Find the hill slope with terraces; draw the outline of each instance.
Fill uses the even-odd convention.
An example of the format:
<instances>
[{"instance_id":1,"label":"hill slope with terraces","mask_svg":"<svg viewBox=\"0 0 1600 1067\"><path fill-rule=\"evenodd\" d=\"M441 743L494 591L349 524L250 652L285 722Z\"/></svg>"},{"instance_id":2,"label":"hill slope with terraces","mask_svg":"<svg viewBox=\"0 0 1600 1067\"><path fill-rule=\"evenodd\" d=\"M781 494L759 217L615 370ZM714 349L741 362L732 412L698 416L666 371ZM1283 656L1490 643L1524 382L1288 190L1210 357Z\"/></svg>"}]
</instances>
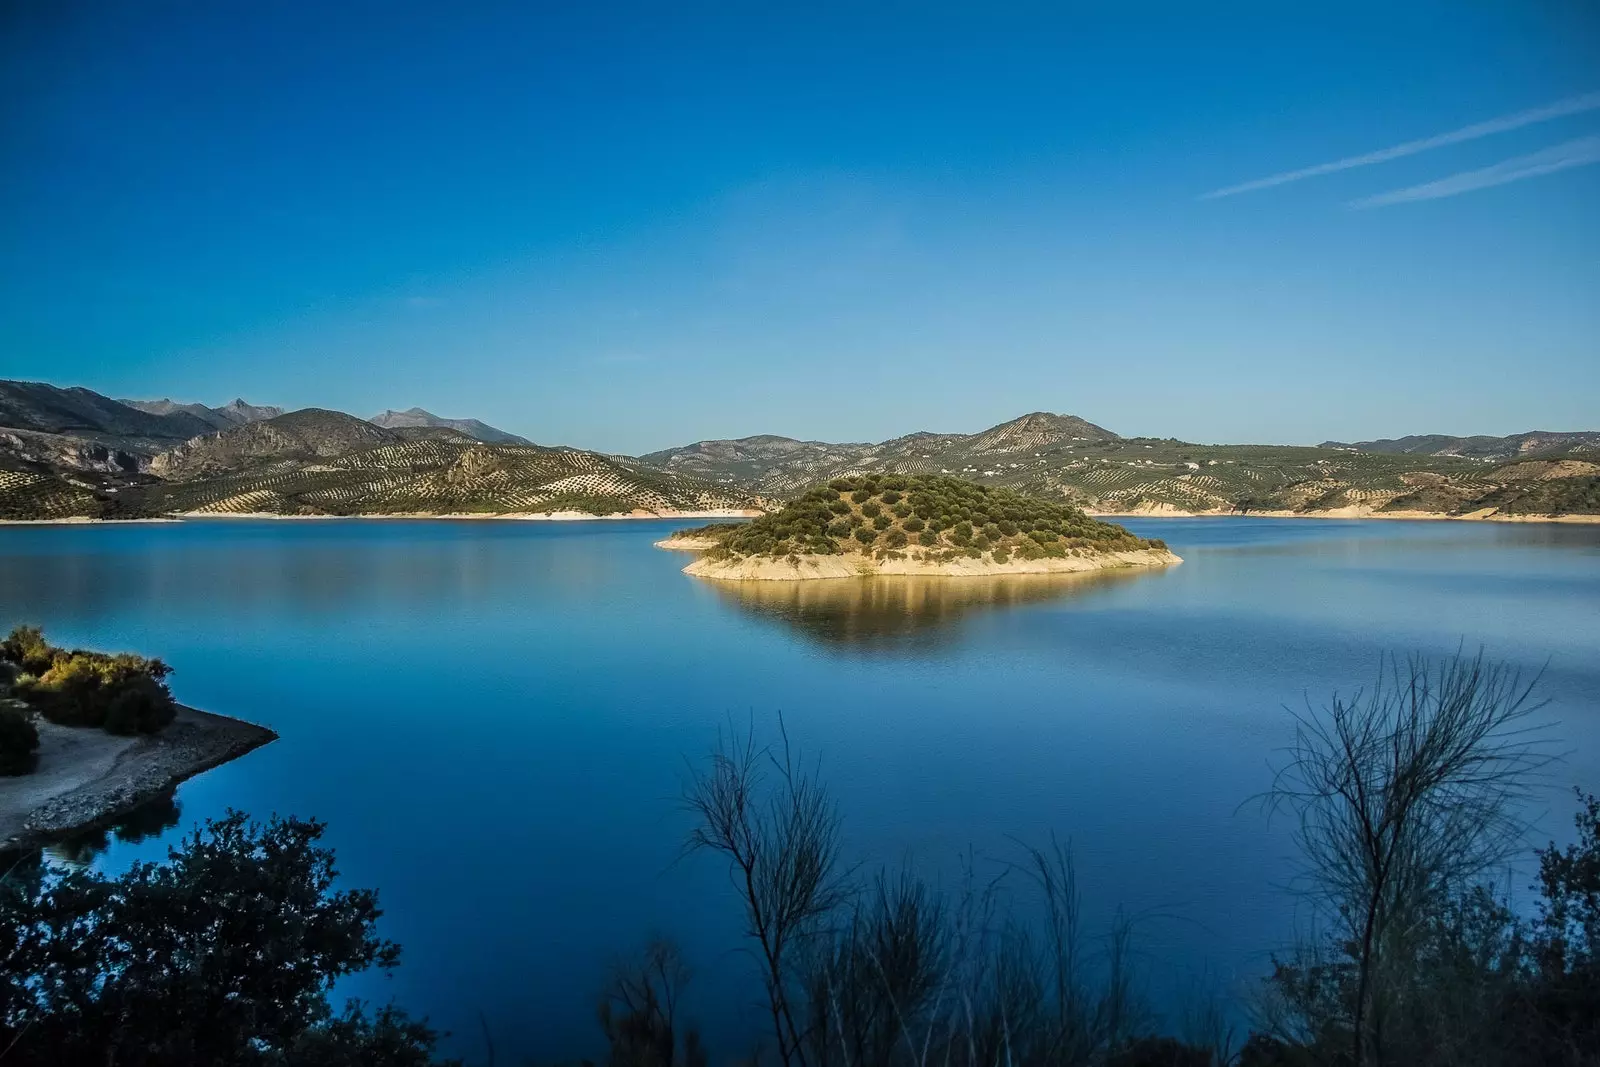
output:
<instances>
[{"instance_id":1,"label":"hill slope with terraces","mask_svg":"<svg viewBox=\"0 0 1600 1067\"><path fill-rule=\"evenodd\" d=\"M943 474L1065 501L1102 513L1211 514L1240 512L1295 515L1479 517L1483 518L1582 517L1600 514L1600 434L1549 435L1541 448L1535 435L1520 435L1508 463L1504 445L1477 455L1437 455L1342 446L1204 445L1158 438L1126 438L1074 416L1033 413L973 435L917 433L878 444L834 444L769 437L703 442L646 455L645 461L720 484L745 485L758 492L787 497L818 481L872 473Z\"/></svg>"},{"instance_id":2,"label":"hill slope with terraces","mask_svg":"<svg viewBox=\"0 0 1600 1067\"><path fill-rule=\"evenodd\" d=\"M306 409L189 441L154 458L151 477L137 484L101 485L74 482L41 469L0 469L0 519L131 518L176 515L270 514L295 516L617 514L746 513L771 504L753 493L709 484L622 459L574 449L482 444L451 428L413 427L389 430L338 412Z\"/></svg>"}]
</instances>

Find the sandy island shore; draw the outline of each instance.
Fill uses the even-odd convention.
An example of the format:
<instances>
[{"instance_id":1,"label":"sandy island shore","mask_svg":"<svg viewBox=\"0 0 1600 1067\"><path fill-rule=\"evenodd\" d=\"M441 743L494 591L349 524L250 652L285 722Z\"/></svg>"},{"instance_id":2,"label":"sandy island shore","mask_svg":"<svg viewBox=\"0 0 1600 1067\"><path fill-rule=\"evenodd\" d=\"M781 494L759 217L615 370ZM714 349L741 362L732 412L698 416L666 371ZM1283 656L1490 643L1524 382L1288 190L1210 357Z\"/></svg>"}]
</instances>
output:
<instances>
[{"instance_id":1,"label":"sandy island shore","mask_svg":"<svg viewBox=\"0 0 1600 1067\"><path fill-rule=\"evenodd\" d=\"M782 558L748 557L737 559L697 559L684 568L682 572L698 577L737 581L782 581L849 578L873 575L948 576L952 577L1078 573L1116 569L1169 566L1183 562L1179 556L1168 550L1151 548L1063 558L1015 559L999 564L990 559L960 558L946 562L930 562L911 557L879 560L863 555L802 555ZM704 551L717 545L713 539L690 537L671 537L654 543L659 548L683 551Z\"/></svg>"},{"instance_id":2,"label":"sandy island shore","mask_svg":"<svg viewBox=\"0 0 1600 1067\"><path fill-rule=\"evenodd\" d=\"M168 791L181 782L276 739L277 735L263 726L180 706L175 720L158 735L135 737L115 736L96 729L65 727L37 719L40 744L36 769L29 775L0 778L0 849L28 847L81 828L102 823Z\"/></svg>"}]
</instances>

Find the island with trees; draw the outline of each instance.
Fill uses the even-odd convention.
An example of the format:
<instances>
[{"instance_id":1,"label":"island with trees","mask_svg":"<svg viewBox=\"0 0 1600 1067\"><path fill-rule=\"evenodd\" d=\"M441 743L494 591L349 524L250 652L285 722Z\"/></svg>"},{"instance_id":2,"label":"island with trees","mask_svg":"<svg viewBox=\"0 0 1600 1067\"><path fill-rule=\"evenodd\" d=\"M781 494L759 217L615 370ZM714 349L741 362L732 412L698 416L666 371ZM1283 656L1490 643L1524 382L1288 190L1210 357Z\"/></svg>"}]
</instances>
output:
<instances>
[{"instance_id":1,"label":"island with trees","mask_svg":"<svg viewBox=\"0 0 1600 1067\"><path fill-rule=\"evenodd\" d=\"M1139 538L1120 526L1099 521L1070 505L945 475L849 475L812 488L779 510L748 523L716 524L679 532L658 545L702 553L684 572L701 577L742 580L786 580L853 577L872 574L923 575L1038 574L1174 565L1182 560L1161 541Z\"/></svg>"}]
</instances>

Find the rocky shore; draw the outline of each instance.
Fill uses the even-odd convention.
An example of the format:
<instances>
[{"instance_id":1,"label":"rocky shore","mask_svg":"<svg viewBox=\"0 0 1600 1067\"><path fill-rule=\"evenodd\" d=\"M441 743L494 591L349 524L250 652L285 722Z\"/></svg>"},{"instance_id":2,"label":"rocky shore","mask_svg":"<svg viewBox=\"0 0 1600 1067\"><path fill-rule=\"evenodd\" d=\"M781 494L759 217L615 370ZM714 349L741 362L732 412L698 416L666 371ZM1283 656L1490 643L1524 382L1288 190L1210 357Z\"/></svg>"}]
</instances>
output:
<instances>
[{"instance_id":1,"label":"rocky shore","mask_svg":"<svg viewBox=\"0 0 1600 1067\"><path fill-rule=\"evenodd\" d=\"M174 721L158 734L140 737L119 737L96 730L65 727L40 720L37 725L41 742L35 771L25 776L0 778L0 849L30 847L75 830L105 822L167 792L186 779L245 754L276 739L277 735L266 727L181 706Z\"/></svg>"}]
</instances>

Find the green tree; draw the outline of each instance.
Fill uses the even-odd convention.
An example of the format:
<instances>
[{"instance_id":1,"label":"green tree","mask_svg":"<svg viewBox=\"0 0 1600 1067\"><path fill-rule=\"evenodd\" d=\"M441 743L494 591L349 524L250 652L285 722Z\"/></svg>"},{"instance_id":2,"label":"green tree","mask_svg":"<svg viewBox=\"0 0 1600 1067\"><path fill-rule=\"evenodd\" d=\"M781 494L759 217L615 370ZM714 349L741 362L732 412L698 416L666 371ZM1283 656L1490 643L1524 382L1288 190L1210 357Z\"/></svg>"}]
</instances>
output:
<instances>
[{"instance_id":1,"label":"green tree","mask_svg":"<svg viewBox=\"0 0 1600 1067\"><path fill-rule=\"evenodd\" d=\"M399 961L399 947L376 935L377 898L373 890L335 890L334 855L320 843L324 828L318 821L275 818L263 827L235 811L187 837L163 864L139 863L115 880L90 871L9 878L0 888L0 1048L9 1048L7 1065L110 1063L121 1065L263 1065L313 1063L423 1064L431 1059L434 1032L392 1010L369 1020L357 1007L336 1018L326 998L336 979L375 967L390 971Z\"/></svg>"}]
</instances>

